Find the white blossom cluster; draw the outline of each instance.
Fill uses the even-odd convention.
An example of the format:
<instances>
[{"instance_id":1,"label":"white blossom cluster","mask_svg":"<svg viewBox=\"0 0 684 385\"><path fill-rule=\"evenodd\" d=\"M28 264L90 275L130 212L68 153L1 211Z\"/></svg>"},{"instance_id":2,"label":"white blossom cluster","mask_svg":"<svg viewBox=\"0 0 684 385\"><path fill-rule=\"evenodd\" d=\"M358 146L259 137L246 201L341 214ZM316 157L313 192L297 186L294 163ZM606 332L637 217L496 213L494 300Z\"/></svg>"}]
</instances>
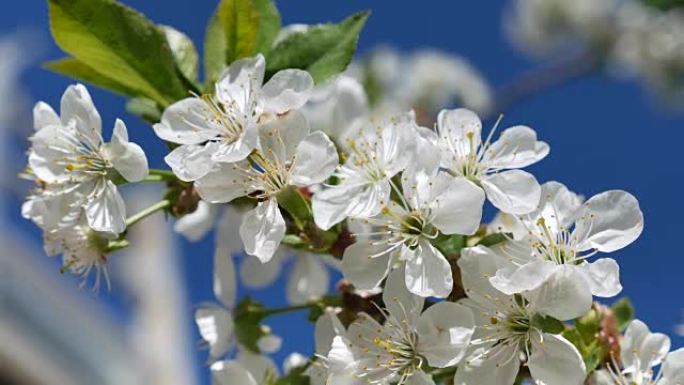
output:
<instances>
[{"instance_id":1,"label":"white blossom cluster","mask_svg":"<svg viewBox=\"0 0 684 385\"><path fill-rule=\"evenodd\" d=\"M127 129L123 121L116 119L110 143L103 140L101 118L85 86L78 84L68 87L61 99L59 116L48 104L39 101L33 109L35 133L30 137L28 178L35 180L37 186L28 197L22 208L23 217L31 220L43 230L45 251L49 256L63 254L64 269L83 277L84 284L93 268L96 273L95 287L99 287L101 272L109 284L105 263L110 240L115 240L126 230L126 207L116 185L121 183L142 181L148 174L147 159L141 147L129 141Z\"/></svg>"},{"instance_id":2,"label":"white blossom cluster","mask_svg":"<svg viewBox=\"0 0 684 385\"><path fill-rule=\"evenodd\" d=\"M683 91L681 79L684 69L684 14L681 9L661 10L637 0L579 0L573 1L551 0L513 0L506 18L506 28L514 42L523 50L535 56L553 57L577 51L583 51L599 63L604 62L610 64L612 72L636 76L674 102L682 102Z\"/></svg>"},{"instance_id":3,"label":"white blossom cluster","mask_svg":"<svg viewBox=\"0 0 684 385\"><path fill-rule=\"evenodd\" d=\"M216 239L214 291L220 304L204 304L196 310L196 322L209 350L214 384L275 385L280 372L265 354L279 350L282 340L257 320L246 325L240 314L269 315L261 308L242 308L236 302L238 274L232 257L243 249L249 257L240 265L239 275L250 288L273 282L289 250L296 262L287 284L288 300L302 305L327 295L329 277L324 262L339 268L361 298L383 293L376 312L362 311L343 324L340 306L328 306L316 322L316 355L310 359L296 354L287 359L285 373L300 369L315 384L433 384L447 379L457 385L513 385L523 367L535 384L580 385L589 379L597 384L683 384L684 358L679 350L669 354L669 340L634 320L621 343L622 354L592 374L578 348L563 335L563 322L577 319L592 309L593 297L612 297L621 292L618 262L602 254L616 252L636 240L643 230L643 216L636 198L623 190L606 191L585 200L557 181L541 183L524 168L545 159L550 149L529 126L517 125L497 131L502 119L486 132L478 115L469 109L444 109L437 114L434 127L421 127L412 111L384 115L372 113L360 83L343 75L328 85L322 98L306 70L280 70L265 81L265 58L260 55L231 63L208 95L194 95L169 105L154 128L156 135L174 146L164 159L180 183L191 187L201 199L195 211L176 222L176 229L192 239L200 239L223 210ZM103 143L100 118L85 87L76 84L65 91L59 116L47 105L39 102L34 111L36 132L31 139L28 172L38 184L23 206L23 213L44 230L47 254L63 254L65 268L86 278L91 270L104 271L106 256L124 238L128 220L117 184L141 181L149 174L143 149L129 141L124 123L117 119L110 143ZM345 231L351 234L338 259L321 256L318 244ZM501 211L486 230L482 225L485 202ZM445 251L445 242L465 241L456 255ZM253 347L243 330L245 326L259 335ZM483 243L483 232L501 237L500 242ZM657 375L652 367L662 365Z\"/></svg>"}]
</instances>

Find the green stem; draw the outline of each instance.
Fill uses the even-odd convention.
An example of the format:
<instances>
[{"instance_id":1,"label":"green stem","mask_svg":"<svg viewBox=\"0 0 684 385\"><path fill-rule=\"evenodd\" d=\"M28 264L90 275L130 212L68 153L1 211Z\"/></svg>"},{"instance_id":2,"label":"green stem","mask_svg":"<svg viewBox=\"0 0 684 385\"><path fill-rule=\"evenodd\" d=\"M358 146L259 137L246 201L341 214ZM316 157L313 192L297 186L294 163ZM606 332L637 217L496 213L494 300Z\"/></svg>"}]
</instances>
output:
<instances>
[{"instance_id":1,"label":"green stem","mask_svg":"<svg viewBox=\"0 0 684 385\"><path fill-rule=\"evenodd\" d=\"M262 313L264 317L268 317L268 316L286 313L298 311L303 310L307 310L315 307L319 305L318 302L311 302L313 303L308 303L300 305L287 306L268 309L264 309Z\"/></svg>"},{"instance_id":2,"label":"green stem","mask_svg":"<svg viewBox=\"0 0 684 385\"><path fill-rule=\"evenodd\" d=\"M166 199L161 201L145 209L144 209L128 218L126 222L127 227L130 227L146 217L156 212L164 209L170 206L171 202Z\"/></svg>"},{"instance_id":3,"label":"green stem","mask_svg":"<svg viewBox=\"0 0 684 385\"><path fill-rule=\"evenodd\" d=\"M173 172L169 170L155 169L150 169L149 174L147 178L144 179L147 181L157 181L155 180L164 181L174 181L178 180L178 179Z\"/></svg>"},{"instance_id":4,"label":"green stem","mask_svg":"<svg viewBox=\"0 0 684 385\"><path fill-rule=\"evenodd\" d=\"M439 369L429 373L435 383L439 383L445 380L447 380L453 377L457 369L453 368L446 368L444 369Z\"/></svg>"}]
</instances>

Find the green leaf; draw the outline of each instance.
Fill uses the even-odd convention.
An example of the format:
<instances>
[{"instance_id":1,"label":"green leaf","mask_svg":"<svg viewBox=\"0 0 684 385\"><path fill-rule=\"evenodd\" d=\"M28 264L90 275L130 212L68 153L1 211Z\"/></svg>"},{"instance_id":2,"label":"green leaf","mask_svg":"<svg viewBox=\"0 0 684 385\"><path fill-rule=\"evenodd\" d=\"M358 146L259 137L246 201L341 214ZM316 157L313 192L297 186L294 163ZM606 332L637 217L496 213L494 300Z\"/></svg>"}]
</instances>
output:
<instances>
[{"instance_id":1,"label":"green leaf","mask_svg":"<svg viewBox=\"0 0 684 385\"><path fill-rule=\"evenodd\" d=\"M138 12L113 0L49 0L50 25L53 37L62 50L70 54L87 66L95 69L140 96L146 96L165 106L186 96L186 89L177 73L173 56L164 35L157 26Z\"/></svg>"},{"instance_id":2,"label":"green leaf","mask_svg":"<svg viewBox=\"0 0 684 385\"><path fill-rule=\"evenodd\" d=\"M130 96L134 96L139 93L134 89L132 89L103 74L92 68L75 58L69 57L52 61L46 62L44 67L54 72L71 77L78 80L124 95Z\"/></svg>"},{"instance_id":3,"label":"green leaf","mask_svg":"<svg viewBox=\"0 0 684 385\"><path fill-rule=\"evenodd\" d=\"M221 0L207 27L204 44L205 54L205 75L207 86L217 79L224 68L229 64L238 59L253 56L259 52L265 53L269 51L280 29L281 23L279 12L271 0Z\"/></svg>"},{"instance_id":4,"label":"green leaf","mask_svg":"<svg viewBox=\"0 0 684 385\"><path fill-rule=\"evenodd\" d=\"M433 245L437 248L448 258L456 257L460 255L461 249L466 246L466 237L461 235L456 234L450 235L442 234L434 240Z\"/></svg>"},{"instance_id":5,"label":"green leaf","mask_svg":"<svg viewBox=\"0 0 684 385\"><path fill-rule=\"evenodd\" d=\"M303 239L300 237L294 234L286 234L281 242L281 243L294 247L304 246L306 245Z\"/></svg>"},{"instance_id":6,"label":"green leaf","mask_svg":"<svg viewBox=\"0 0 684 385\"><path fill-rule=\"evenodd\" d=\"M292 34L277 44L266 57L267 71L265 77L269 78L279 70L290 68L306 69L319 84L332 76L344 71L350 62L355 51L360 32L371 12L366 11L355 14L337 24L327 24L312 26L303 32Z\"/></svg>"},{"instance_id":7,"label":"green leaf","mask_svg":"<svg viewBox=\"0 0 684 385\"><path fill-rule=\"evenodd\" d=\"M646 4L663 10L667 10L675 8L684 7L684 0L645 0Z\"/></svg>"},{"instance_id":8,"label":"green leaf","mask_svg":"<svg viewBox=\"0 0 684 385\"><path fill-rule=\"evenodd\" d=\"M582 357L588 372L589 373L596 369L600 363L600 350L596 340L592 341L588 344L583 341L583 337L577 329L567 328L562 334L567 340L575 346Z\"/></svg>"},{"instance_id":9,"label":"green leaf","mask_svg":"<svg viewBox=\"0 0 684 385\"><path fill-rule=\"evenodd\" d=\"M248 296L244 300L239 303L234 312L235 335L239 343L244 347L255 353L259 353L258 340L266 334L261 326L261 322L264 316L264 309L262 305L253 301Z\"/></svg>"},{"instance_id":10,"label":"green leaf","mask_svg":"<svg viewBox=\"0 0 684 385\"><path fill-rule=\"evenodd\" d=\"M126 105L126 110L130 113L139 117L147 122L152 124L156 123L160 121L162 112L154 101L150 99L142 97L138 97L129 100Z\"/></svg>"},{"instance_id":11,"label":"green leaf","mask_svg":"<svg viewBox=\"0 0 684 385\"><path fill-rule=\"evenodd\" d=\"M532 320L531 324L545 332L553 334L558 334L562 333L565 329L564 323L552 317L548 316L543 316L540 314L535 314Z\"/></svg>"},{"instance_id":12,"label":"green leaf","mask_svg":"<svg viewBox=\"0 0 684 385\"><path fill-rule=\"evenodd\" d=\"M169 26L160 26L165 35L173 56L175 62L178 69L185 78L192 83L196 83L198 80L199 56L192 40L185 34Z\"/></svg>"},{"instance_id":13,"label":"green leaf","mask_svg":"<svg viewBox=\"0 0 684 385\"><path fill-rule=\"evenodd\" d=\"M601 318L597 310L593 308L583 316L575 321L575 326L581 337L583 342L587 345L596 340L600 330L600 326Z\"/></svg>"},{"instance_id":14,"label":"green leaf","mask_svg":"<svg viewBox=\"0 0 684 385\"><path fill-rule=\"evenodd\" d=\"M512 234L498 233L493 233L485 236L478 241L477 245L482 245L488 247L490 247L503 242L507 240L512 238Z\"/></svg>"},{"instance_id":15,"label":"green leaf","mask_svg":"<svg viewBox=\"0 0 684 385\"><path fill-rule=\"evenodd\" d=\"M631 302L627 297L623 297L614 303L611 307L616 318L618 322L618 327L621 332L625 330L634 317L634 308Z\"/></svg>"},{"instance_id":16,"label":"green leaf","mask_svg":"<svg viewBox=\"0 0 684 385\"><path fill-rule=\"evenodd\" d=\"M275 382L274 385L310 385L311 381L310 382L310 377L304 374L305 368L293 368L286 376L282 377Z\"/></svg>"}]
</instances>

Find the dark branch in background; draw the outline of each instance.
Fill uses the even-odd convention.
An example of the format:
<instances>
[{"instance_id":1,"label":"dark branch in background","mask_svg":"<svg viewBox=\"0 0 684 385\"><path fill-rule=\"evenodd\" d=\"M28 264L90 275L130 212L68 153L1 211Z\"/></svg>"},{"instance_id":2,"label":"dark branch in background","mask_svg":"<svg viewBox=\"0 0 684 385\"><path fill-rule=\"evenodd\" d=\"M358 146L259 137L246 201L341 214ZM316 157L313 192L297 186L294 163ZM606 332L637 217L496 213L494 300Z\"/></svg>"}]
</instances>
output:
<instances>
[{"instance_id":1,"label":"dark branch in background","mask_svg":"<svg viewBox=\"0 0 684 385\"><path fill-rule=\"evenodd\" d=\"M596 55L594 51L588 51L579 54L573 57L567 58L551 64L524 72L511 82L497 90L493 107L487 115L487 118L497 115L510 109L513 105L542 92L550 90L569 83L572 81L589 75L601 68L602 64L600 57Z\"/></svg>"}]
</instances>

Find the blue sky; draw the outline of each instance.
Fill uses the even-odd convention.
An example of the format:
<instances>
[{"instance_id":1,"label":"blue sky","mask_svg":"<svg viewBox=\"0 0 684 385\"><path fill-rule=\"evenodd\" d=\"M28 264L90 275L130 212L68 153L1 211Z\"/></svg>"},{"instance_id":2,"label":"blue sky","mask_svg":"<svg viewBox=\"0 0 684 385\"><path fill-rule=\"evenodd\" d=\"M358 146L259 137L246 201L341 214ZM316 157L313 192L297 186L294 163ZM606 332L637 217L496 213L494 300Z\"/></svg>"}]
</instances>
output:
<instances>
[{"instance_id":1,"label":"blue sky","mask_svg":"<svg viewBox=\"0 0 684 385\"><path fill-rule=\"evenodd\" d=\"M588 197L608 189L625 189L638 197L645 215L645 231L639 240L614 255L620 264L624 293L634 301L638 317L649 323L651 329L672 335L674 346L683 346L684 339L673 335L673 327L682 320L684 301L680 284L684 263L681 223L684 217L682 144L684 140L684 114L667 113L637 84L598 73L524 100L505 111L504 125L525 124L537 129L540 137L551 145L551 155L531 169L540 181L558 180ZM418 3L406 1L279 1L284 24L336 21L358 10L371 9L373 13L360 39L359 50L363 52L380 43L387 43L403 50L425 47L433 47L461 55L469 59L495 87L504 85L521 73L538 65L517 52L505 38L502 28L503 1L471 2L424 0ZM128 4L140 10L156 22L171 25L187 33L200 48L206 21L217 3L209 0L125 0ZM36 31L43 47L26 47L28 54L37 52L45 60L63 57L49 36L45 1L26 0L4 5L4 12L0 13L0 32L5 33L21 29ZM143 143L153 166L161 167L164 147L154 136L150 127L125 112L123 99L98 90L92 93L107 128L120 115L127 121L132 140ZM212 241L208 240L197 245L184 242L185 265L190 301L195 304L211 298L211 271ZM35 67L28 70L22 80L35 100L44 100L55 106L70 80ZM304 314L275 318L269 323L286 337L284 352L291 350L311 352L312 339L308 326L300 327ZM271 303L284 303L282 278L270 289L257 292L256 297ZM100 295L125 318L125 300L114 294ZM198 370L206 382L206 371L198 365ZM199 353L199 363L204 362L204 353ZM288 337L285 332L296 334L296 338Z\"/></svg>"}]
</instances>

